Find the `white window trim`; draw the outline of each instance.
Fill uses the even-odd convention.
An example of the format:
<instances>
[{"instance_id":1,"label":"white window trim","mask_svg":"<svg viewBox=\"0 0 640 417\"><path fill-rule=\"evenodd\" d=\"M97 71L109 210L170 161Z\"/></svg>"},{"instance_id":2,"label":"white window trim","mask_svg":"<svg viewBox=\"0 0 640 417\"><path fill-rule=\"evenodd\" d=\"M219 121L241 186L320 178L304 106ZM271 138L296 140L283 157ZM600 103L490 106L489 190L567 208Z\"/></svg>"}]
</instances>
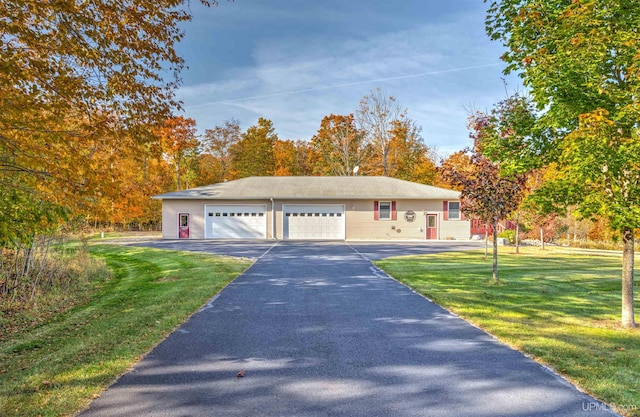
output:
<instances>
[{"instance_id":1,"label":"white window trim","mask_svg":"<svg viewBox=\"0 0 640 417\"><path fill-rule=\"evenodd\" d=\"M388 200L390 201L379 201L378 204L378 220L383 221L391 221L392 219L392 208L393 206L392 201ZM388 217L382 217L382 204L384 203L388 203L389 207L389 209L388 213L389 213Z\"/></svg>"}]
</instances>

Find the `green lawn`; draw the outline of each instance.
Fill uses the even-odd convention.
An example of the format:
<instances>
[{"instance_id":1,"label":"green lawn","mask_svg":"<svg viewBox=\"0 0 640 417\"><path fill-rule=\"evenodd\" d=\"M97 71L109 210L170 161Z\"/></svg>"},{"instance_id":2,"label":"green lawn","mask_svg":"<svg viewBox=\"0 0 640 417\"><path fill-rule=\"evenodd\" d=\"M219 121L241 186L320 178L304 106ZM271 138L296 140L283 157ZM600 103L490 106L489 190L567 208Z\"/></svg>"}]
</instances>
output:
<instances>
[{"instance_id":1,"label":"green lawn","mask_svg":"<svg viewBox=\"0 0 640 417\"><path fill-rule=\"evenodd\" d=\"M83 408L108 385L250 265L250 261L201 254L104 245L90 247L92 255L105 259L114 273L109 281L95 284L94 293L88 301L48 320L42 324L0 340L0 415L23 416L55 416L72 415Z\"/></svg>"},{"instance_id":2,"label":"green lawn","mask_svg":"<svg viewBox=\"0 0 640 417\"><path fill-rule=\"evenodd\" d=\"M511 249L505 248L500 256L500 285L491 283L491 259L485 260L482 252L453 253L395 258L375 263L392 276L410 286L431 299L491 333L504 342L528 354L559 372L584 390L610 405L615 405L625 415L640 416L640 330L623 330L618 325L621 301L620 258L599 256L570 255L536 249L520 255L506 253Z\"/></svg>"}]
</instances>

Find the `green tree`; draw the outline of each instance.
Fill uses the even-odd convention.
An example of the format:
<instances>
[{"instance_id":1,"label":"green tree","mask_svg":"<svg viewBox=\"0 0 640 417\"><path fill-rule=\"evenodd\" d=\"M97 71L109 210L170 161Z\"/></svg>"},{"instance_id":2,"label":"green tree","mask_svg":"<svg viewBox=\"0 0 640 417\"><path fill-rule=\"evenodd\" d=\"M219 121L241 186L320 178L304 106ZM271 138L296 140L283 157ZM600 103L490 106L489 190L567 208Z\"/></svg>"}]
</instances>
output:
<instances>
[{"instance_id":1,"label":"green tree","mask_svg":"<svg viewBox=\"0 0 640 417\"><path fill-rule=\"evenodd\" d=\"M487 30L492 39L502 42L508 50L502 57L508 64L506 72L519 72L541 114L536 123L536 130L548 134L537 136L541 140L526 140L528 135L521 135L522 142L510 144L509 160L524 160L529 167L555 164L559 175L536 191L538 198L549 206L560 208L573 205L583 217L602 216L609 219L610 225L621 233L624 244L622 274L622 326L629 328L635 327L633 298L634 274L634 231L640 227L640 141L638 137L640 70L638 48L640 41L640 3L634 0L497 0L490 3L487 20Z\"/></svg>"}]
</instances>

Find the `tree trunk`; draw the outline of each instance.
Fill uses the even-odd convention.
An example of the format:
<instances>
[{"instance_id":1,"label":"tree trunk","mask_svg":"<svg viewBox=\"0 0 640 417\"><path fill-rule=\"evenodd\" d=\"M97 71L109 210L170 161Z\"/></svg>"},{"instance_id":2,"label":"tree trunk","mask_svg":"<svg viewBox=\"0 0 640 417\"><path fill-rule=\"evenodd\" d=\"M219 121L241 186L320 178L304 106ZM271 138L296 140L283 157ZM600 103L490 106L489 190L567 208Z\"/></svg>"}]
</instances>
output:
<instances>
[{"instance_id":1,"label":"tree trunk","mask_svg":"<svg viewBox=\"0 0 640 417\"><path fill-rule=\"evenodd\" d=\"M177 189L178 191L181 190L181 186L180 169L180 164L178 161L176 164L176 173Z\"/></svg>"},{"instance_id":2,"label":"tree trunk","mask_svg":"<svg viewBox=\"0 0 640 417\"><path fill-rule=\"evenodd\" d=\"M623 251L622 280L622 326L626 328L635 328L636 326L634 315L634 231L631 229L625 229L623 232L623 242L624 246Z\"/></svg>"},{"instance_id":3,"label":"tree trunk","mask_svg":"<svg viewBox=\"0 0 640 417\"><path fill-rule=\"evenodd\" d=\"M542 227L540 227L540 233L541 249L543 250L545 249L544 242L544 232Z\"/></svg>"},{"instance_id":4,"label":"tree trunk","mask_svg":"<svg viewBox=\"0 0 640 417\"><path fill-rule=\"evenodd\" d=\"M493 226L493 278L494 284L498 284L499 283L498 272L498 249L497 232L496 234L497 228L497 222L494 222L492 226Z\"/></svg>"},{"instance_id":5,"label":"tree trunk","mask_svg":"<svg viewBox=\"0 0 640 417\"><path fill-rule=\"evenodd\" d=\"M519 254L519 223L518 216L516 216L516 222L515 241L515 250L516 254Z\"/></svg>"},{"instance_id":6,"label":"tree trunk","mask_svg":"<svg viewBox=\"0 0 640 417\"><path fill-rule=\"evenodd\" d=\"M383 173L385 177L388 177L389 175L388 152L389 153L387 148L383 148L382 154L383 162Z\"/></svg>"},{"instance_id":7,"label":"tree trunk","mask_svg":"<svg viewBox=\"0 0 640 417\"><path fill-rule=\"evenodd\" d=\"M488 257L488 225L489 224L485 223L485 250L484 259L486 260Z\"/></svg>"}]
</instances>

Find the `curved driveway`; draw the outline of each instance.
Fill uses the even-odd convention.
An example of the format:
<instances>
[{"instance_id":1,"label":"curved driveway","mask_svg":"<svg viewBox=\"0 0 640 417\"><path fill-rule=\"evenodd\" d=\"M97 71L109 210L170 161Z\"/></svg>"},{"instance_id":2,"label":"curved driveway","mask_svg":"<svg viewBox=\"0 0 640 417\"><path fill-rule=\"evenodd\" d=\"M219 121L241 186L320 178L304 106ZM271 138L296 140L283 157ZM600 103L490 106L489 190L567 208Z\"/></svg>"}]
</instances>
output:
<instances>
[{"instance_id":1,"label":"curved driveway","mask_svg":"<svg viewBox=\"0 0 640 417\"><path fill-rule=\"evenodd\" d=\"M544 368L390 278L374 267L363 254L373 256L381 251L365 244L284 242L275 245L267 244L255 253L259 260L142 360L133 370L122 377L86 410L82 416L335 416L511 416L613 416L606 408Z\"/></svg>"}]
</instances>

